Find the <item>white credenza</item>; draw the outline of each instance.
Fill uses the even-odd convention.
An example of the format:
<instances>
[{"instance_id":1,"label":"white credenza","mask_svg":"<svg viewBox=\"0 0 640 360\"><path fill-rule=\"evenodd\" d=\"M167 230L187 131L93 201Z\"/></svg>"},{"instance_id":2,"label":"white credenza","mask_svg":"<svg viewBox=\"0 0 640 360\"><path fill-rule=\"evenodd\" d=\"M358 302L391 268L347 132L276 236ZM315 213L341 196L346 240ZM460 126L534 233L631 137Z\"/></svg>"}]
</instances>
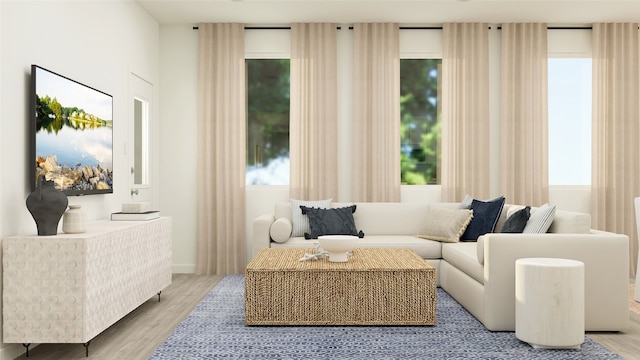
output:
<instances>
[{"instance_id":1,"label":"white credenza","mask_svg":"<svg viewBox=\"0 0 640 360\"><path fill-rule=\"evenodd\" d=\"M90 340L143 303L158 294L171 283L172 269L172 222L170 216L147 221L102 221L88 224L86 234L60 234L52 236L14 236L3 239L3 342L28 344L35 343L83 343L87 346Z\"/></svg>"}]
</instances>

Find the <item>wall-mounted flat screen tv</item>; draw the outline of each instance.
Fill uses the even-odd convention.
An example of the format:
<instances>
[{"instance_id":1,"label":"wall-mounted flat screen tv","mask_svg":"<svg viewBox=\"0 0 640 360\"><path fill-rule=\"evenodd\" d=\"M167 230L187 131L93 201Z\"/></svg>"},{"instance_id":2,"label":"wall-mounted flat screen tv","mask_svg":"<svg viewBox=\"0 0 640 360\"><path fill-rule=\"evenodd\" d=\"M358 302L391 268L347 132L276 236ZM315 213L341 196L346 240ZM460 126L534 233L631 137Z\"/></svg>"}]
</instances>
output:
<instances>
[{"instance_id":1,"label":"wall-mounted flat screen tv","mask_svg":"<svg viewBox=\"0 0 640 360\"><path fill-rule=\"evenodd\" d=\"M57 189L68 195L80 195L113 193L113 99L111 95L78 82L36 65L31 66L31 90L30 119L32 127L32 151L30 163L32 191L36 189L38 178L43 174L47 180L53 181Z\"/></svg>"}]
</instances>

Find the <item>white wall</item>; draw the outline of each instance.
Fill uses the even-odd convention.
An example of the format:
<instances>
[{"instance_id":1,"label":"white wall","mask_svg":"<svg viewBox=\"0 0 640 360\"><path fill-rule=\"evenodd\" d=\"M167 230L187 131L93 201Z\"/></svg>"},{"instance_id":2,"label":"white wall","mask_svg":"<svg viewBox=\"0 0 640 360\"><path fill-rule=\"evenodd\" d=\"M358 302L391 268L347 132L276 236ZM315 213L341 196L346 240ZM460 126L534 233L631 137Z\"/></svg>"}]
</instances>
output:
<instances>
[{"instance_id":1,"label":"white wall","mask_svg":"<svg viewBox=\"0 0 640 360\"><path fill-rule=\"evenodd\" d=\"M122 203L129 201L129 177L127 157L124 153L129 117L129 74L134 71L153 83L158 81L159 25L136 2L110 1L0 1L0 64L1 68L0 145L0 165L2 169L0 176L0 238L18 234L36 234L36 226L25 205L25 200L30 191L28 165L34 161L28 158L30 144L28 106L30 95L30 64L36 64L113 95L114 133L114 194L79 197L69 197L69 204L80 204L87 211L89 220L106 219L111 212L120 210ZM0 349L0 359L13 359L24 351L21 344L3 345Z\"/></svg>"},{"instance_id":2,"label":"white wall","mask_svg":"<svg viewBox=\"0 0 640 360\"><path fill-rule=\"evenodd\" d=\"M159 117L160 129L160 161L159 165L161 194L160 207L161 213L172 216L174 237L173 255L174 273L188 273L195 272L196 245L196 207L197 203L196 182L199 170L208 165L197 163L197 61L198 32L189 25L162 25L160 32L160 113Z\"/></svg>"}]
</instances>

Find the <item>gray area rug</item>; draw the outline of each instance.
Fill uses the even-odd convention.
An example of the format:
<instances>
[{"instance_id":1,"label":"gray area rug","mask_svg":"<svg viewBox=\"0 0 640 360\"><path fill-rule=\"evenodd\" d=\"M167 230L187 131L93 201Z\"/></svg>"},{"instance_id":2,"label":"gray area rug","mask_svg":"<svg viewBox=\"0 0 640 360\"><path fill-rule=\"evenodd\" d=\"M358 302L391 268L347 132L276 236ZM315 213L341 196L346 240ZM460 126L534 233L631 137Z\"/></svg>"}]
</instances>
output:
<instances>
[{"instance_id":1,"label":"gray area rug","mask_svg":"<svg viewBox=\"0 0 640 360\"><path fill-rule=\"evenodd\" d=\"M609 359L623 359L587 337L580 350L561 350L535 349L516 338L514 332L490 332L442 289L437 290L437 322L435 326L258 326L248 327L244 325L244 275L226 275L193 311L155 351L149 359L377 359Z\"/></svg>"}]
</instances>

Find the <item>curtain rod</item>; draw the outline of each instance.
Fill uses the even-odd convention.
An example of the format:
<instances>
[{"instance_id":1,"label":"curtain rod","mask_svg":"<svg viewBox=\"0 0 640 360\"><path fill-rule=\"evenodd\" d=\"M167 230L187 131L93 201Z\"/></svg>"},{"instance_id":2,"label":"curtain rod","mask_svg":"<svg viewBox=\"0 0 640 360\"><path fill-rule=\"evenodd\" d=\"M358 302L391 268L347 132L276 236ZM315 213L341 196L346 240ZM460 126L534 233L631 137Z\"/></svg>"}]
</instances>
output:
<instances>
[{"instance_id":1,"label":"curtain rod","mask_svg":"<svg viewBox=\"0 0 640 360\"><path fill-rule=\"evenodd\" d=\"M246 30L289 30L292 28L289 26L276 26L272 27L266 26L247 26L243 28ZM547 29L550 30L592 30L592 26L548 26ZM444 28L441 26L400 26L399 29L402 30L441 30ZM193 26L192 29L197 30L200 28L197 26ZM500 25L496 27L499 31L503 28ZM353 31L353 26L349 26L348 29ZM343 27L340 26L335 27L339 30ZM489 25L489 29L493 28Z\"/></svg>"},{"instance_id":2,"label":"curtain rod","mask_svg":"<svg viewBox=\"0 0 640 360\"><path fill-rule=\"evenodd\" d=\"M284 26L276 26L272 27L266 26L247 26L243 28L246 30L290 30L292 27ZM400 30L443 30L442 26L425 26L423 27L419 26L411 26L407 27L399 27ZM192 29L197 30L200 28L197 26L193 26ZM353 26L349 26L348 29L353 31ZM340 26L335 27L339 30L343 27Z\"/></svg>"},{"instance_id":3,"label":"curtain rod","mask_svg":"<svg viewBox=\"0 0 640 360\"><path fill-rule=\"evenodd\" d=\"M276 26L272 27L268 26L245 26L244 29L247 30L289 30L292 28L289 26ZM200 28L197 26L193 26L192 28L193 30L197 30ZM339 30L341 29L341 26L339 26L335 27Z\"/></svg>"}]
</instances>

